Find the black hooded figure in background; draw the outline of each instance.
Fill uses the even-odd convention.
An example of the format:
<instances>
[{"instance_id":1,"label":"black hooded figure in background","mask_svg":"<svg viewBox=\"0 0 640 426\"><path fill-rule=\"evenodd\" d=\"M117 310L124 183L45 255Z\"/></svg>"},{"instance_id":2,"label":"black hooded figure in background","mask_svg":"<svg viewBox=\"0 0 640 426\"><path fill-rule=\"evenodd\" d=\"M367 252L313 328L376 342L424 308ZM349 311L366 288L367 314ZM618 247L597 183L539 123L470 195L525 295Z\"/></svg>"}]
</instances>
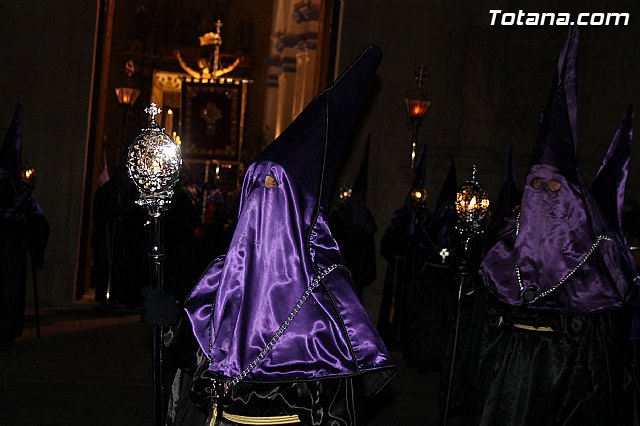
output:
<instances>
[{"instance_id":1,"label":"black hooded figure in background","mask_svg":"<svg viewBox=\"0 0 640 426\"><path fill-rule=\"evenodd\" d=\"M44 263L44 253L49 233L49 226L38 203L31 195L31 188L25 185L21 177L21 166L22 136L24 111L22 103L18 103L10 126L5 137L0 154L0 318L0 343L10 342L21 336L24 320L26 285L27 254L30 253L31 259L35 266L42 267Z\"/></svg>"},{"instance_id":2,"label":"black hooded figure in background","mask_svg":"<svg viewBox=\"0 0 640 426\"><path fill-rule=\"evenodd\" d=\"M493 241L500 232L500 227L504 218L517 213L523 192L517 187L515 179L513 150L510 146L505 157L503 178L498 197L491 207L491 219L483 236L465 253L459 245L457 252L452 258L451 272L457 282L450 283L450 288L457 292L460 278L464 280L463 290L460 301L460 320L455 361L451 378L451 391L449 403L449 414L451 418L463 415L470 402L470 386L477 373L483 327L486 319L487 301L487 291L478 275L479 254L484 250L482 246L486 241ZM451 370L450 360L453 343L453 330L449 329L449 343L447 348L446 363L443 367L441 378L441 401L444 405L446 388ZM455 303L452 299L449 319L452 327L455 321Z\"/></svg>"},{"instance_id":3,"label":"black hooded figure in background","mask_svg":"<svg viewBox=\"0 0 640 426\"><path fill-rule=\"evenodd\" d=\"M111 179L97 189L93 202L93 214L94 228L92 238L92 244L94 252L94 268L92 272L92 284L95 289L95 300L100 303L133 307L141 304L140 289L143 283L148 282L148 272L146 247L145 212L135 204L138 194L135 187L127 175L122 161Z\"/></svg>"},{"instance_id":4,"label":"black hooded figure in background","mask_svg":"<svg viewBox=\"0 0 640 426\"><path fill-rule=\"evenodd\" d=\"M404 343L404 353L407 364L421 371L439 371L445 366L445 353L450 326L455 308L456 287L454 281L455 272L451 265L458 255L460 244L458 232L455 228L456 214L455 206L457 189L455 162L451 159L449 169L439 195L433 215L417 231L417 245L414 250L415 278L406 304L409 318L419 318L419 321L407 321L406 328L407 339Z\"/></svg>"},{"instance_id":5,"label":"black hooded figure in background","mask_svg":"<svg viewBox=\"0 0 640 426\"><path fill-rule=\"evenodd\" d=\"M338 244L346 265L350 270L354 279L358 296L362 301L364 288L373 282L376 277L375 245L374 236L377 229L374 218L367 206L367 190L368 170L369 142L367 142L363 159L358 173L350 194L345 196L341 194L341 201L329 216L329 225L333 235Z\"/></svg>"},{"instance_id":6,"label":"black hooded figure in background","mask_svg":"<svg viewBox=\"0 0 640 426\"><path fill-rule=\"evenodd\" d=\"M621 216L629 162L633 112L630 107L611 144L593 184L589 187L580 169L577 157L577 71L578 27L572 27L559 57L556 74L532 157L519 208L501 219L487 241L479 272L488 296L479 348L477 373L467 386L470 390L469 405L463 424L484 425L624 425L639 424L634 409L640 402L637 394L627 400L624 390L630 378L624 371L624 346L618 337L617 320L634 301L640 279L627 241L622 231Z\"/></svg>"},{"instance_id":7,"label":"black hooded figure in background","mask_svg":"<svg viewBox=\"0 0 640 426\"><path fill-rule=\"evenodd\" d=\"M429 219L430 214L423 200L414 200L411 195L412 190L416 188L424 188L426 151L423 147L415 169L411 187L405 197L403 205L395 211L390 224L385 231L381 243L381 254L387 262L382 298L377 325L378 330L388 346L405 344L410 340L409 324L410 320L409 313L413 302L410 297L414 292L414 287L419 271L416 260L421 249L418 242L419 236L419 231Z\"/></svg>"}]
</instances>

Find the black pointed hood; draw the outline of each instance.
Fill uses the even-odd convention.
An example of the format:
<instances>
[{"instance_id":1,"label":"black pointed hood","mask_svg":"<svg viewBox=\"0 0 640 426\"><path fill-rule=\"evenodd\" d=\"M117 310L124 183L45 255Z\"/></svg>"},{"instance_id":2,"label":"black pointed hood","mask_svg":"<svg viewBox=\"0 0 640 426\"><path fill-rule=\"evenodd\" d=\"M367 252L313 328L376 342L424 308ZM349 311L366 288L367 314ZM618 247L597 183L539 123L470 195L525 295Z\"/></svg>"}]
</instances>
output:
<instances>
[{"instance_id":1,"label":"black pointed hood","mask_svg":"<svg viewBox=\"0 0 640 426\"><path fill-rule=\"evenodd\" d=\"M24 112L23 103L17 103L10 126L5 136L3 144L0 150L0 168L15 182L20 182L20 171L22 160L22 139Z\"/></svg>"},{"instance_id":2,"label":"black pointed hood","mask_svg":"<svg viewBox=\"0 0 640 426\"><path fill-rule=\"evenodd\" d=\"M17 213L16 209L25 191L20 177L22 146L23 116L23 107L22 103L18 103L15 110L10 126L5 136L0 152L0 217L14 217Z\"/></svg>"},{"instance_id":3,"label":"black pointed hood","mask_svg":"<svg viewBox=\"0 0 640 426\"><path fill-rule=\"evenodd\" d=\"M570 30L558 60L556 73L550 95L543 114L542 122L537 141L534 145L531 164L539 164L551 166L557 169L568 179L574 182L578 182L577 145L577 127L576 123L577 107L576 101L577 93L577 64L579 33L578 29L575 25Z\"/></svg>"},{"instance_id":4,"label":"black pointed hood","mask_svg":"<svg viewBox=\"0 0 640 426\"><path fill-rule=\"evenodd\" d=\"M434 263L448 263L455 257L451 255L456 251L459 244L459 234L455 227L457 215L455 205L458 187L456 174L455 161L451 157L449 168L438 198L435 210L426 225L426 233L427 237L426 242L427 256Z\"/></svg>"},{"instance_id":5,"label":"black pointed hood","mask_svg":"<svg viewBox=\"0 0 640 426\"><path fill-rule=\"evenodd\" d=\"M284 167L290 177L295 178L299 188L307 197L315 195L322 207L326 208L335 170L344 146L349 137L350 130L368 94L382 56L380 49L376 46L369 46L338 78L332 85L316 96L283 133L257 157L255 161L272 161Z\"/></svg>"},{"instance_id":6,"label":"black pointed hood","mask_svg":"<svg viewBox=\"0 0 640 426\"><path fill-rule=\"evenodd\" d=\"M456 170L454 158L451 158L450 161L449 168L439 195L438 200L436 204L436 209L437 209L446 204L450 205L455 204L457 191L458 187L456 174Z\"/></svg>"},{"instance_id":7,"label":"black pointed hood","mask_svg":"<svg viewBox=\"0 0 640 426\"><path fill-rule=\"evenodd\" d=\"M338 158L381 59L380 50L375 46L366 49L335 83L316 97L282 135L250 164L243 179L237 224L226 256L213 262L184 303L200 347L209 359L209 372L232 379L231 384L244 380L252 382L293 382L362 375L365 395L377 392L390 376L393 362L365 309L359 301L352 276L348 272L336 241L330 231L324 208Z\"/></svg>"},{"instance_id":8,"label":"black pointed hood","mask_svg":"<svg viewBox=\"0 0 640 426\"><path fill-rule=\"evenodd\" d=\"M351 196L336 207L336 211L339 217L340 226L347 234L372 234L376 232L376 226L372 216L369 211L367 204L367 186L368 174L369 140L367 140L364 153L359 170L351 190Z\"/></svg>"},{"instance_id":9,"label":"black pointed hood","mask_svg":"<svg viewBox=\"0 0 640 426\"><path fill-rule=\"evenodd\" d=\"M522 191L517 187L516 183L514 165L514 159L513 146L509 146L505 159L503 177L500 191L493 210L492 222L496 222L509 215L514 211L520 203L522 195Z\"/></svg>"},{"instance_id":10,"label":"black pointed hood","mask_svg":"<svg viewBox=\"0 0 640 426\"><path fill-rule=\"evenodd\" d=\"M634 110L632 105L630 105L620 126L617 130L591 188L592 196L602 215L609 229L622 235L622 212L631 151L631 143L633 131L633 122Z\"/></svg>"},{"instance_id":11,"label":"black pointed hood","mask_svg":"<svg viewBox=\"0 0 640 426\"><path fill-rule=\"evenodd\" d=\"M367 197L368 175L369 158L370 148L370 136L369 136L366 143L361 163L356 177L354 183L352 187L352 197L358 197L363 199L366 204Z\"/></svg>"}]
</instances>

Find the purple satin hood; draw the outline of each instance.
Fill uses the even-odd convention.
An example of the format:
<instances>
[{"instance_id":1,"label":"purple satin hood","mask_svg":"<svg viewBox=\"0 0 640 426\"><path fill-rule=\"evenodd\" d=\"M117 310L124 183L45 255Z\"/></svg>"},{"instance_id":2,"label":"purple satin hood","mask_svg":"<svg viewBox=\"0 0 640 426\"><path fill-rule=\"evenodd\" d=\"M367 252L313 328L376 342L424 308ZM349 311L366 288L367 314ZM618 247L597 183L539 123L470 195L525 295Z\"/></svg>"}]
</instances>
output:
<instances>
[{"instance_id":1,"label":"purple satin hood","mask_svg":"<svg viewBox=\"0 0 640 426\"><path fill-rule=\"evenodd\" d=\"M567 180L552 167L545 165L535 165L526 180L521 211L518 219L513 217L505 219L499 238L486 255L481 266L481 273L490 290L499 300L514 306L528 305L532 309L548 310L569 313L584 313L604 311L624 305L628 300L636 270L627 262L626 247L614 233L592 234L585 206L583 189ZM550 181L554 189L559 182L560 188L556 191L549 190Z\"/></svg>"},{"instance_id":2,"label":"purple satin hood","mask_svg":"<svg viewBox=\"0 0 640 426\"><path fill-rule=\"evenodd\" d=\"M494 233L496 240L490 247L481 264L481 273L489 289L499 300L514 306L527 306L532 309L571 313L587 313L604 311L622 306L628 302L637 273L625 240L621 233L616 209L622 205L627 172L630 119L626 118L622 125L627 131L618 131L601 170L617 170L610 173L603 172L598 181L595 201L578 168L576 154L576 66L578 31L574 26L570 32L560 57L556 79L545 113L539 137L534 147L532 166L526 179L518 217L506 217ZM621 134L628 136L625 140L619 141Z\"/></svg>"},{"instance_id":3,"label":"purple satin hood","mask_svg":"<svg viewBox=\"0 0 640 426\"><path fill-rule=\"evenodd\" d=\"M231 379L247 376L244 380L252 382L296 381L366 374L366 393L374 393L389 379L394 365L369 316L357 298L353 281L348 271L341 266L344 262L326 222L322 187L330 183L322 173L319 181L314 179L315 162L303 176L304 166L287 156L286 144L290 142L323 144L331 142L338 129L328 130L331 125L331 98L341 98L337 95L326 97L326 90L307 107L318 114L319 121L315 121L314 114L303 112L292 126L302 131L300 138L292 131L287 131L284 138L276 141L248 167L243 183L238 224L226 257L217 259L212 263L186 301L185 308L200 346L211 362L208 370ZM379 62L379 50L370 48L347 72L361 73L358 84L371 79ZM336 87L352 102L364 96L363 88L350 92L350 87ZM348 115L357 112L357 101L355 109L340 118L349 122ZM362 59L369 62L364 69L358 69ZM329 149L316 149L319 155L325 155ZM323 279L317 280L328 269L332 270ZM317 288L310 290L311 282L318 283ZM342 128L342 132L348 132L350 125ZM317 160L322 165L325 161L321 157Z\"/></svg>"}]
</instances>

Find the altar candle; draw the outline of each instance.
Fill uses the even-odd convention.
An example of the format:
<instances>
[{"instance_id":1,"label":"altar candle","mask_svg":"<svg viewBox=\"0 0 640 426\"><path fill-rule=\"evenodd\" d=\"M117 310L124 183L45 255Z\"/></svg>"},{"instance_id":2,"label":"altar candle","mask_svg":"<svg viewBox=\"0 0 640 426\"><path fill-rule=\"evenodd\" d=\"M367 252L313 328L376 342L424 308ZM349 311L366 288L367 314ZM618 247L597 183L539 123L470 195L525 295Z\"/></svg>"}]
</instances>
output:
<instances>
[{"instance_id":1,"label":"altar candle","mask_svg":"<svg viewBox=\"0 0 640 426\"><path fill-rule=\"evenodd\" d=\"M170 135L172 134L173 120L173 111L170 109L168 109L165 118L165 132Z\"/></svg>"}]
</instances>

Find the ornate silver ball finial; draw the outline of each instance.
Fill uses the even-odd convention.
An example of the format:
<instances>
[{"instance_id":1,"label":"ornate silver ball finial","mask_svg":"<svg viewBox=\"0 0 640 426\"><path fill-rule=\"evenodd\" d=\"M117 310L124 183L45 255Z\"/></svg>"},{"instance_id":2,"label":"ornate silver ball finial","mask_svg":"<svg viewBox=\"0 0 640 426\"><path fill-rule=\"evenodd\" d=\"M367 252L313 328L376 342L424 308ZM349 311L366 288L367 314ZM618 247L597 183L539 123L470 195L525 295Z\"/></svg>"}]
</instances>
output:
<instances>
[{"instance_id":1,"label":"ornate silver ball finial","mask_svg":"<svg viewBox=\"0 0 640 426\"><path fill-rule=\"evenodd\" d=\"M151 116L151 120L147 128L142 130L128 150L127 168L129 176L140 192L140 198L135 202L146 209L151 216L157 216L170 205L173 194L173 188L179 177L182 164L182 158L179 145L159 127L154 118L162 111L156 104L152 103L145 111Z\"/></svg>"}]
</instances>

